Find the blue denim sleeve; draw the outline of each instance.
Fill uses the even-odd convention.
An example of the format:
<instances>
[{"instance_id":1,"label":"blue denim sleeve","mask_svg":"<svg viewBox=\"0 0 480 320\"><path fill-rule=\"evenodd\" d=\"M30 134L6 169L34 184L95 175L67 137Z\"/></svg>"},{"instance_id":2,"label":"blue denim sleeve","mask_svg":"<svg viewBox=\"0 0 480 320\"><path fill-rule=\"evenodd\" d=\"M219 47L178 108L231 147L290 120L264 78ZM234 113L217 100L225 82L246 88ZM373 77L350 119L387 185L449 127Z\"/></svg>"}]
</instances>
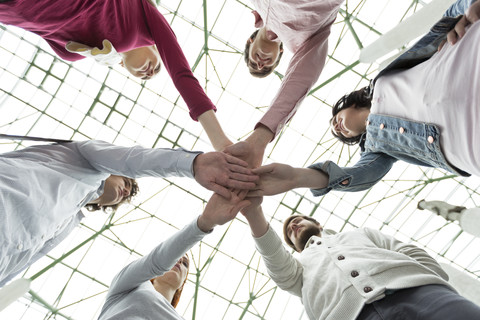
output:
<instances>
[{"instance_id":1,"label":"blue denim sleeve","mask_svg":"<svg viewBox=\"0 0 480 320\"><path fill-rule=\"evenodd\" d=\"M471 4L475 2L477 0L457 0L455 3L450 6L444 14L444 16L451 17L456 17L456 16L464 14Z\"/></svg>"},{"instance_id":2,"label":"blue denim sleeve","mask_svg":"<svg viewBox=\"0 0 480 320\"><path fill-rule=\"evenodd\" d=\"M325 188L319 189L310 189L314 196L322 196L333 190L348 192L353 192L365 190L370 188L383 178L389 171L394 163L397 159L382 153L367 153L362 154L361 158L353 167L340 167L336 164L330 161L313 164L309 168L319 170L327 174L329 178L328 184Z\"/></svg>"}]
</instances>

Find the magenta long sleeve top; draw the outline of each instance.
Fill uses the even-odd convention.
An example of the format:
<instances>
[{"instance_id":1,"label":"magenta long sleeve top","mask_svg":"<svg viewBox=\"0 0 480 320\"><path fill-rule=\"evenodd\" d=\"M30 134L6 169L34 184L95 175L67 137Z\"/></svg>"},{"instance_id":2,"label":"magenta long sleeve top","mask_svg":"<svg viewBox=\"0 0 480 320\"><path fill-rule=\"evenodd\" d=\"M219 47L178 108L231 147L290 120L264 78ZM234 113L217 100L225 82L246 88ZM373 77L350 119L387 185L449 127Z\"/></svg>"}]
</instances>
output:
<instances>
[{"instance_id":1,"label":"magenta long sleeve top","mask_svg":"<svg viewBox=\"0 0 480 320\"><path fill-rule=\"evenodd\" d=\"M10 25L14 25L37 34L47 41L52 48L63 60L76 61L84 58L83 56L66 50L65 46L68 41L75 41L93 47L101 48L103 39L108 39L119 53L141 47L155 44L159 52L164 65L189 109L191 117L195 120L207 110L217 110L193 74L173 31L164 17L155 7L146 0L38 0L34 1L22 0L16 0L0 4L0 22Z\"/></svg>"}]
</instances>

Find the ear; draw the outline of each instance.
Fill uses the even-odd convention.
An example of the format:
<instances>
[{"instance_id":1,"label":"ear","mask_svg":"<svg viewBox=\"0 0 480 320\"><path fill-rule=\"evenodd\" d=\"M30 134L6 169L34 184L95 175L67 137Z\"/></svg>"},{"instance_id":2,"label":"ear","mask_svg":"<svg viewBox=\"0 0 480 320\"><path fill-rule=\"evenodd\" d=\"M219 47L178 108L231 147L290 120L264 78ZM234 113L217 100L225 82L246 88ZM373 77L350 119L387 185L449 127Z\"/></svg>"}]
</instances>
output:
<instances>
[{"instance_id":1,"label":"ear","mask_svg":"<svg viewBox=\"0 0 480 320\"><path fill-rule=\"evenodd\" d=\"M248 41L249 43L253 43L254 39L253 38L249 38Z\"/></svg>"}]
</instances>

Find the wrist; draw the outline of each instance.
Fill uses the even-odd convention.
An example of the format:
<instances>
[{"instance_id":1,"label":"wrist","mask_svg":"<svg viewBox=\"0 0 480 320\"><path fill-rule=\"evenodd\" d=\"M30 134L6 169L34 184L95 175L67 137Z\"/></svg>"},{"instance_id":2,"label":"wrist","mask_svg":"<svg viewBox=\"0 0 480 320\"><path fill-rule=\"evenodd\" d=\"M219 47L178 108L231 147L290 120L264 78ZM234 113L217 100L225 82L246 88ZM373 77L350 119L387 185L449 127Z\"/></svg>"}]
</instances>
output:
<instances>
[{"instance_id":1,"label":"wrist","mask_svg":"<svg viewBox=\"0 0 480 320\"><path fill-rule=\"evenodd\" d=\"M214 149L218 151L222 151L228 145L232 144L225 134L219 123L213 110L208 110L199 116L198 120L204 129L208 136Z\"/></svg>"},{"instance_id":2,"label":"wrist","mask_svg":"<svg viewBox=\"0 0 480 320\"><path fill-rule=\"evenodd\" d=\"M215 225L207 220L203 214L199 216L197 220L197 225L200 230L205 233L211 233Z\"/></svg>"},{"instance_id":3,"label":"wrist","mask_svg":"<svg viewBox=\"0 0 480 320\"><path fill-rule=\"evenodd\" d=\"M326 174L321 171L315 169L309 168L294 168L295 172L294 176L295 184L295 188L301 188L320 189L326 187L328 184L328 178Z\"/></svg>"},{"instance_id":4,"label":"wrist","mask_svg":"<svg viewBox=\"0 0 480 320\"><path fill-rule=\"evenodd\" d=\"M272 131L265 126L260 124L254 131L247 139L249 141L255 144L256 145L261 145L264 147L266 147L274 137L274 135Z\"/></svg>"}]
</instances>

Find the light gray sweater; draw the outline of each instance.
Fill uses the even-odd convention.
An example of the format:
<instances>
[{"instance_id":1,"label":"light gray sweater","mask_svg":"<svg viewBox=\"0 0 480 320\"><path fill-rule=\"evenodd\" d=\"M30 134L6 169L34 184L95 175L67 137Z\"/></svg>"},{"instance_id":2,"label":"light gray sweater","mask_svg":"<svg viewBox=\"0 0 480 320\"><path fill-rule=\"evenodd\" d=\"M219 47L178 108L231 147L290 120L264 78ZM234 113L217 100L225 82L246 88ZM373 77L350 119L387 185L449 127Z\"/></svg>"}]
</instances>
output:
<instances>
[{"instance_id":1,"label":"light gray sweater","mask_svg":"<svg viewBox=\"0 0 480 320\"><path fill-rule=\"evenodd\" d=\"M257 249L263 258L270 276L280 288L300 297L310 319L352 320L356 318L365 304L381 299L392 290L407 288L430 284L440 284L453 288L447 283L448 277L436 261L423 250L413 245L403 243L378 231L367 228L320 237L314 236L310 238L305 248L296 260L286 249L271 226L266 234L255 240Z\"/></svg>"},{"instance_id":2,"label":"light gray sweater","mask_svg":"<svg viewBox=\"0 0 480 320\"><path fill-rule=\"evenodd\" d=\"M175 320L183 319L163 296L155 290L149 280L170 270L183 255L199 241L203 239L206 234L199 229L197 225L197 219L196 219L158 246L148 254L126 266L115 277L110 287L106 300L99 317L99 320L127 319L131 320L150 319Z\"/></svg>"}]
</instances>

